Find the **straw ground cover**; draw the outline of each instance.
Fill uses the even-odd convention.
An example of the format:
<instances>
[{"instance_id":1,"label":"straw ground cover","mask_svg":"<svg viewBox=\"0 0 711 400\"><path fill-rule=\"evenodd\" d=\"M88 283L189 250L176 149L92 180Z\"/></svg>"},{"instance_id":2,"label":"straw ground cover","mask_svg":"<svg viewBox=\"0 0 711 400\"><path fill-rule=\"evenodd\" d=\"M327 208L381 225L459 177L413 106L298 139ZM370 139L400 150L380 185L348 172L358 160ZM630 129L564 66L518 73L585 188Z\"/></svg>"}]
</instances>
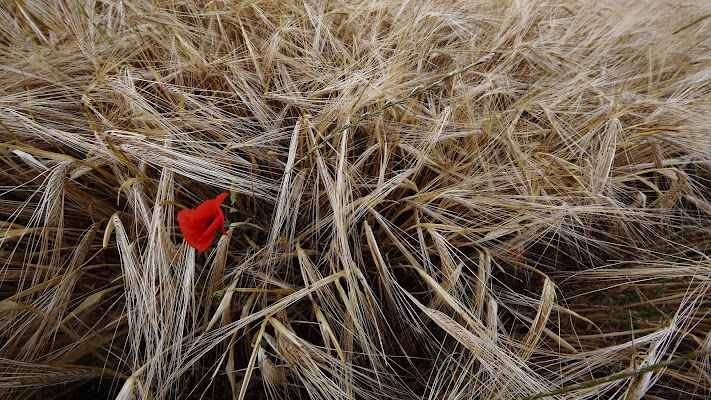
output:
<instances>
[{"instance_id":1,"label":"straw ground cover","mask_svg":"<svg viewBox=\"0 0 711 400\"><path fill-rule=\"evenodd\" d=\"M711 26L706 2L626 1L353 1L16 0L0 2L0 398L241 399L514 399L546 396L558 399L705 399L711 395L709 292L711 272ZM224 208L228 232L201 254L186 244L175 218L179 210L193 208L223 192L229 193Z\"/></svg>"}]
</instances>

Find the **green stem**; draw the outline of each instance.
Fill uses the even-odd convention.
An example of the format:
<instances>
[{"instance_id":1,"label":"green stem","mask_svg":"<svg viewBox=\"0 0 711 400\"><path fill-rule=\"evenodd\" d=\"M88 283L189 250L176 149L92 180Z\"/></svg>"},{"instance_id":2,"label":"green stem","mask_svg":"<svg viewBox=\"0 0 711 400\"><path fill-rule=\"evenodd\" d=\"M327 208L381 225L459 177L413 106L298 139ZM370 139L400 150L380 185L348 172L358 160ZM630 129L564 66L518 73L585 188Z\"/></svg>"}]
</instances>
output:
<instances>
[{"instance_id":1,"label":"green stem","mask_svg":"<svg viewBox=\"0 0 711 400\"><path fill-rule=\"evenodd\" d=\"M578 384L566 386L562 388L553 391L540 393L520 399L522 400L533 400L541 398L570 392L576 390L590 388L606 383L623 379L642 374L671 366L671 365L680 364L693 359L708 355L709 351L703 350L699 350L673 359L668 361L647 366L636 370L626 371L611 375L606 377L595 379Z\"/></svg>"},{"instance_id":2,"label":"green stem","mask_svg":"<svg viewBox=\"0 0 711 400\"><path fill-rule=\"evenodd\" d=\"M709 13L680 28L672 33L672 35L674 35L688 28L701 22L707 18L711 17L711 13Z\"/></svg>"}]
</instances>

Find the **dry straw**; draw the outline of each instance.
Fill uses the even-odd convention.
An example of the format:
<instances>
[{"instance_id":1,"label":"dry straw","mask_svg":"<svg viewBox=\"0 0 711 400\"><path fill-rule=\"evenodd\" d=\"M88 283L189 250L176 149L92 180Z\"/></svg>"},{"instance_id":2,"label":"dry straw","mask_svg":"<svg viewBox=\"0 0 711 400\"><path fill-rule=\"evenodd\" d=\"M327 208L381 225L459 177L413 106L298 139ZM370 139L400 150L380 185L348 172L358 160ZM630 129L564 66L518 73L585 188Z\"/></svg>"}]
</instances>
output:
<instances>
[{"instance_id":1,"label":"dry straw","mask_svg":"<svg viewBox=\"0 0 711 400\"><path fill-rule=\"evenodd\" d=\"M651 399L710 398L711 166L711 10L706 1L429 1L17 0L0 2L0 398L251 399ZM222 192L230 192L229 233L202 254L185 244L175 219L179 209L192 208Z\"/></svg>"}]
</instances>

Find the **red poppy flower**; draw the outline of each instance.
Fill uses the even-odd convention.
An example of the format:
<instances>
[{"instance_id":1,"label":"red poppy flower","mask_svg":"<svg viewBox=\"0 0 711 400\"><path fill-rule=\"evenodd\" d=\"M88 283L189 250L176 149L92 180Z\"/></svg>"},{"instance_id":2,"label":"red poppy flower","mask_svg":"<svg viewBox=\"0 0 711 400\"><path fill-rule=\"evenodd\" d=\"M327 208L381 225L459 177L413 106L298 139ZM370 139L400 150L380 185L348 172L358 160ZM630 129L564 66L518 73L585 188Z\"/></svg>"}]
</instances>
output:
<instances>
[{"instance_id":1,"label":"red poppy flower","mask_svg":"<svg viewBox=\"0 0 711 400\"><path fill-rule=\"evenodd\" d=\"M213 241L214 235L218 228L222 228L223 234L227 235L224 226L224 213L220 207L222 203L227 196L227 193L222 193L215 198L206 201L194 209L183 210L178 213L177 219L185 239L191 247L195 248L200 252L206 250Z\"/></svg>"},{"instance_id":2,"label":"red poppy flower","mask_svg":"<svg viewBox=\"0 0 711 400\"><path fill-rule=\"evenodd\" d=\"M523 247L519 246L515 246L509 245L506 250L507 255L517 261L522 262L524 261L524 252Z\"/></svg>"}]
</instances>

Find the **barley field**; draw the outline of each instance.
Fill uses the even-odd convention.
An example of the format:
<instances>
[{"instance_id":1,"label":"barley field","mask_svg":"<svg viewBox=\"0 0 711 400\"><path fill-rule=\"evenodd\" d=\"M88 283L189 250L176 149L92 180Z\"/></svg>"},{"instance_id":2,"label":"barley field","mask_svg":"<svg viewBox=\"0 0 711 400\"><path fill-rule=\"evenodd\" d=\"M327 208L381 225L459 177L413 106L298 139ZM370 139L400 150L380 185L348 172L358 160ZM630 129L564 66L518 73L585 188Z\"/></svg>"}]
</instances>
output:
<instances>
[{"instance_id":1,"label":"barley field","mask_svg":"<svg viewBox=\"0 0 711 400\"><path fill-rule=\"evenodd\" d=\"M0 399L341 399L345 400L664 399L701 400L711 398L711 17L709 1L627 0L271 0L1 0L0 5Z\"/></svg>"}]
</instances>

